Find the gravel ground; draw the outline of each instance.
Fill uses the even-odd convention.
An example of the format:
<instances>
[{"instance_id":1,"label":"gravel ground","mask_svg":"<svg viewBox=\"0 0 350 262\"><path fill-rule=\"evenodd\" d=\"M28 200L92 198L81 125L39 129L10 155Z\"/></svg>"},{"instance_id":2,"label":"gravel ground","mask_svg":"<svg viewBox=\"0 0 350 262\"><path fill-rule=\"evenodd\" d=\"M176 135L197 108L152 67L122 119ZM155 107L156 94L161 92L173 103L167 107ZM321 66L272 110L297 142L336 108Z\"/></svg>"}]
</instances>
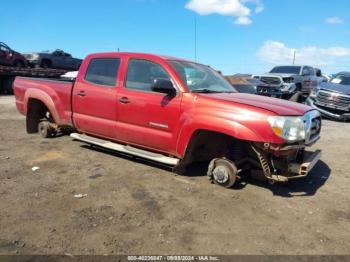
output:
<instances>
[{"instance_id":1,"label":"gravel ground","mask_svg":"<svg viewBox=\"0 0 350 262\"><path fill-rule=\"evenodd\" d=\"M196 168L187 176L176 176L167 168L115 153L94 149L79 142L74 142L67 136L44 140L38 135L27 135L25 131L25 118L17 113L12 95L0 98L0 254L213 254L217 255L234 254L350 254L350 203L349 189L350 123L323 121L322 138L313 148L323 150L323 158L308 177L285 184L272 185L254 180L244 180L230 190L211 185ZM74 198L75 194L82 194L83 198ZM34 166L41 168L32 172Z\"/></svg>"}]
</instances>

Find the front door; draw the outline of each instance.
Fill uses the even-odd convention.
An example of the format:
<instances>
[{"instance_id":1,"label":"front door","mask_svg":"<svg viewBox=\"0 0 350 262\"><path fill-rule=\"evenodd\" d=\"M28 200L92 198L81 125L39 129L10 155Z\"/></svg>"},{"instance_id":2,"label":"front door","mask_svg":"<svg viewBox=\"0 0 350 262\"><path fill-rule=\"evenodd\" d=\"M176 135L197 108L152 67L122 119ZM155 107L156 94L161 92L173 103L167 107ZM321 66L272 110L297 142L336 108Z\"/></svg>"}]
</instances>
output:
<instances>
[{"instance_id":1,"label":"front door","mask_svg":"<svg viewBox=\"0 0 350 262\"><path fill-rule=\"evenodd\" d=\"M117 105L117 91L118 81L117 77L120 63L120 58L107 58L98 58L90 60L85 76L79 76L74 87L72 96L73 116L74 124L78 129L81 132L107 138L116 139L116 135Z\"/></svg>"},{"instance_id":2,"label":"front door","mask_svg":"<svg viewBox=\"0 0 350 262\"><path fill-rule=\"evenodd\" d=\"M166 79L171 80L170 76L162 66L154 61L138 59L129 59L124 86L118 92L119 111L118 118L118 135L122 140L132 144L147 148L165 152L171 152L175 154L176 150L176 142L180 112L181 96L179 93L172 97L166 94L155 92L152 89L155 79Z\"/></svg>"}]
</instances>

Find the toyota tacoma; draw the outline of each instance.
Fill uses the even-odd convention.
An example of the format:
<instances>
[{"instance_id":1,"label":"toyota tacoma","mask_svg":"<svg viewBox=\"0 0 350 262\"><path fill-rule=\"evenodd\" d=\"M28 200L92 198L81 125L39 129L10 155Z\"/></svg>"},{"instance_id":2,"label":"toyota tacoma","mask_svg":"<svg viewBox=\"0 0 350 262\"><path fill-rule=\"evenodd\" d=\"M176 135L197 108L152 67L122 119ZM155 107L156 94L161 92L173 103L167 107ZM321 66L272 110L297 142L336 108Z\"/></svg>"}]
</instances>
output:
<instances>
[{"instance_id":1,"label":"toyota tacoma","mask_svg":"<svg viewBox=\"0 0 350 262\"><path fill-rule=\"evenodd\" d=\"M55 137L57 133L70 133L72 138L92 145L117 151L174 167L175 171L184 172L189 164L195 162L206 162L208 165L207 176L213 183L230 188L240 176L246 172L255 172L272 182L279 181L285 182L294 178L305 177L320 159L320 151L310 152L305 149L312 145L320 138L321 120L319 112L308 106L278 99L248 94L239 93L218 73L208 66L185 60L171 57L136 53L102 53L86 56L75 80L49 80L19 77L15 79L14 87L17 108L26 118L27 133L39 133L46 138Z\"/></svg>"},{"instance_id":2,"label":"toyota tacoma","mask_svg":"<svg viewBox=\"0 0 350 262\"><path fill-rule=\"evenodd\" d=\"M304 102L309 95L311 91L317 86L319 80L316 74L316 70L310 66L302 65L303 66L293 65L287 66L285 65L274 67L268 74L258 75L254 75L253 77L260 80L265 83L273 86L279 89L282 94L282 98L285 99L296 102Z\"/></svg>"}]
</instances>

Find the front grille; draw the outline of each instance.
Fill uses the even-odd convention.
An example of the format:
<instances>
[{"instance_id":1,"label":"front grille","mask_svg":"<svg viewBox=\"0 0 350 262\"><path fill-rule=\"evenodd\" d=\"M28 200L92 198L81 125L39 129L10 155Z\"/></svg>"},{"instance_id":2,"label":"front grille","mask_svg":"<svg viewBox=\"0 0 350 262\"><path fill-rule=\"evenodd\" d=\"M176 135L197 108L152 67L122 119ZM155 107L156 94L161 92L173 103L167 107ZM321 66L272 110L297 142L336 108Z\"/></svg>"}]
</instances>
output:
<instances>
[{"instance_id":1,"label":"front grille","mask_svg":"<svg viewBox=\"0 0 350 262\"><path fill-rule=\"evenodd\" d=\"M274 77L261 77L260 80L265 83L267 84L274 85L280 85L281 83L281 82L280 78Z\"/></svg>"},{"instance_id":2,"label":"front grille","mask_svg":"<svg viewBox=\"0 0 350 262\"><path fill-rule=\"evenodd\" d=\"M344 95L338 93L334 93L322 90L320 91L319 91L316 97L316 101L315 103L319 105L343 110L349 110L350 106L350 96Z\"/></svg>"},{"instance_id":3,"label":"front grille","mask_svg":"<svg viewBox=\"0 0 350 262\"><path fill-rule=\"evenodd\" d=\"M304 115L305 131L305 138L306 144L309 144L316 140L320 135L322 124L321 117L320 113L316 110L312 110Z\"/></svg>"},{"instance_id":4,"label":"front grille","mask_svg":"<svg viewBox=\"0 0 350 262\"><path fill-rule=\"evenodd\" d=\"M263 86L257 86L257 93L266 94L274 93L278 93L279 91L280 90L275 88Z\"/></svg>"},{"instance_id":5,"label":"front grille","mask_svg":"<svg viewBox=\"0 0 350 262\"><path fill-rule=\"evenodd\" d=\"M313 118L312 121L310 133L310 139L308 140L312 140L311 141L315 139L316 137L320 136L321 127L322 123L321 121L321 117L315 117L317 118Z\"/></svg>"},{"instance_id":6,"label":"front grille","mask_svg":"<svg viewBox=\"0 0 350 262\"><path fill-rule=\"evenodd\" d=\"M283 81L286 83L292 83L293 82L293 78L289 77L285 77L284 79L283 77Z\"/></svg>"}]
</instances>

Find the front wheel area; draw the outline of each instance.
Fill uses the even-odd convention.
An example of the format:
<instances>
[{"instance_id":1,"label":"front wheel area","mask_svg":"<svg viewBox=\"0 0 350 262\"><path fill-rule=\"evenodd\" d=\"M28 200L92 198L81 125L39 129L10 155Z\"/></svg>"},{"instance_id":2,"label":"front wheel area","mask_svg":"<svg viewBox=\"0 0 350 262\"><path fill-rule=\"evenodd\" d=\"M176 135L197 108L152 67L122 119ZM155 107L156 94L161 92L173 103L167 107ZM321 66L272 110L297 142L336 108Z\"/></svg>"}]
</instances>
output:
<instances>
[{"instance_id":1,"label":"front wheel area","mask_svg":"<svg viewBox=\"0 0 350 262\"><path fill-rule=\"evenodd\" d=\"M210 181L217 185L222 186L228 188L230 188L236 183L238 171L236 165L231 161L225 158L218 158L212 160L209 165L208 172L207 174Z\"/></svg>"},{"instance_id":2,"label":"front wheel area","mask_svg":"<svg viewBox=\"0 0 350 262\"><path fill-rule=\"evenodd\" d=\"M46 120L42 120L38 125L38 130L40 135L44 138L54 138L57 134L57 128L54 127L53 124Z\"/></svg>"}]
</instances>

